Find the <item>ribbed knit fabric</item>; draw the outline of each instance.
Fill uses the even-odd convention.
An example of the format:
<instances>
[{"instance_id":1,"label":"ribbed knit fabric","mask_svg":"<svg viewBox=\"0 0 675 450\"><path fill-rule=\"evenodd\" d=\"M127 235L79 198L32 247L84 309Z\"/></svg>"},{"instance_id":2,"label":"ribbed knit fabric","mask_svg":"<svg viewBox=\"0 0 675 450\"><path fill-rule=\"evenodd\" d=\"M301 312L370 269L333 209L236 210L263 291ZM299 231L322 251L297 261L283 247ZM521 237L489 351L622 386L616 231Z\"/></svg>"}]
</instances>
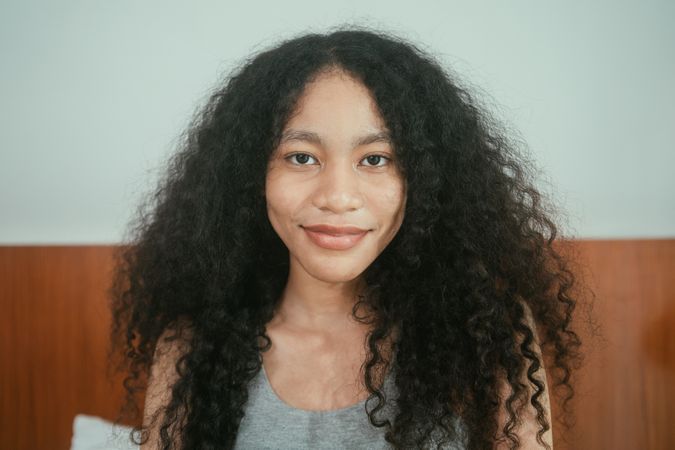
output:
<instances>
[{"instance_id":1,"label":"ribbed knit fabric","mask_svg":"<svg viewBox=\"0 0 675 450\"><path fill-rule=\"evenodd\" d=\"M235 446L236 450L253 449L351 449L392 449L391 445L384 440L385 427L377 428L370 424L366 411L366 401L371 410L377 403L377 399L368 399L354 405L336 410L320 411L305 410L292 407L280 399L273 390L263 367L249 385L249 398L245 408L245 416L241 422ZM395 401L397 394L393 372L389 371L385 377L384 388L386 403L383 409L376 414L376 419L388 418L392 423L395 416ZM450 446L443 448L462 449L462 446Z\"/></svg>"}]
</instances>

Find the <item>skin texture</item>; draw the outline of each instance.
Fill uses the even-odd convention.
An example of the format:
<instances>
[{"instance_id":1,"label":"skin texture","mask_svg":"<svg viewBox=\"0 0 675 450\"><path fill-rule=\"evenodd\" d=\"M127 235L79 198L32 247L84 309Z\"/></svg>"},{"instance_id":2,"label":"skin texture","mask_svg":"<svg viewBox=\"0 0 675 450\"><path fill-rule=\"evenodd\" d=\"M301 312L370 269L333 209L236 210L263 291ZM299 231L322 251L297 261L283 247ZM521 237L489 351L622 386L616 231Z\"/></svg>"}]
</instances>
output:
<instances>
[{"instance_id":1,"label":"skin texture","mask_svg":"<svg viewBox=\"0 0 675 450\"><path fill-rule=\"evenodd\" d=\"M298 104L298 109L283 130L286 136L270 159L266 182L267 211L273 228L289 250L290 272L277 314L267 327L273 346L264 356L264 364L271 383L278 395L289 404L302 409L325 410L342 408L362 400L367 392L361 381L361 367L366 357L364 344L368 328L353 319L351 312L363 282L361 275L391 241L401 226L405 205L405 181L396 164L391 141L383 139L355 146L353 142L364 141L363 136L387 133L386 127L368 90L356 80L341 72L329 72L308 85ZM313 224L349 225L370 230L355 246L346 250L324 249L310 240L302 226ZM309 132L319 137L320 142L306 137Z\"/></svg>"},{"instance_id":2,"label":"skin texture","mask_svg":"<svg viewBox=\"0 0 675 450\"><path fill-rule=\"evenodd\" d=\"M362 136L387 131L367 89L358 82L341 73L332 73L323 76L309 85L299 101L298 110L286 126L284 133L314 132L324 144L315 143L301 137L284 139L273 155L268 168L266 184L267 209L271 224L290 252L290 274L287 287L288 293L305 301L308 308L312 307L312 298L343 297L345 305L344 311L351 310L352 292L357 279L393 239L402 224L405 202L405 181L394 163L394 153L390 142L375 142L354 147L352 143ZM354 247L347 250L324 249L314 244L301 227L313 224L352 225L371 231ZM310 156L298 161L298 154ZM368 159L372 154L382 157ZM346 298L340 291L348 291Z\"/></svg>"},{"instance_id":3,"label":"skin texture","mask_svg":"<svg viewBox=\"0 0 675 450\"><path fill-rule=\"evenodd\" d=\"M291 38L246 60L214 93L195 119L157 188L130 226L129 246L120 246L111 294L113 363L126 375L127 403L121 423L137 422L140 408L145 418L139 438L151 448L228 449L234 445L247 402L249 382L264 368L270 370L272 385L290 404L318 410L349 405L369 395L368 418L393 448L432 448L437 436L445 442L464 442L467 449L550 447L551 416L547 394L559 393L563 407L573 393L573 376L580 359L580 340L571 326L579 291L568 256L560 254L553 244L557 236L555 211L530 182L536 172L504 130L433 57L397 37L367 30L345 29ZM318 222L359 225L373 229L355 248L339 252L313 246L298 226ZM380 422L378 412L391 401L381 387L382 372L394 368L397 416ZM392 151L397 167L370 168L382 162L368 154ZM376 130L388 132L389 144L383 138L355 146L354 139ZM322 143L283 139L301 131L316 133ZM277 151L304 153L292 161L310 166L296 168ZM307 394L292 388L298 380L310 387ZM147 387L148 401L143 405L141 394Z\"/></svg>"}]
</instances>

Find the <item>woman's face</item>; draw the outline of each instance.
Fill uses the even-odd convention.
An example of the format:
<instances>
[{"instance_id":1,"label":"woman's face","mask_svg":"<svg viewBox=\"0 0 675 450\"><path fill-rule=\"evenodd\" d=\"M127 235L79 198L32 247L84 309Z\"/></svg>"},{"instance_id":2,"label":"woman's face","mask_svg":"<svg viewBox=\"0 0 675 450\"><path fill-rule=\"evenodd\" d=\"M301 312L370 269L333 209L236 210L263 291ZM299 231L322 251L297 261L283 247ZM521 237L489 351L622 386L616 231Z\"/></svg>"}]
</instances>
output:
<instances>
[{"instance_id":1,"label":"woman's face","mask_svg":"<svg viewBox=\"0 0 675 450\"><path fill-rule=\"evenodd\" d=\"M388 136L388 131L367 88L344 73L331 72L320 76L306 87L294 114L286 125L279 146L272 155L268 167L265 189L269 221L290 252L291 273L301 269L313 278L328 282L344 282L356 279L377 257L393 239L402 224L406 199L405 180L395 164L394 150ZM321 225L336 227L354 227L364 231L344 229L320 229Z\"/></svg>"}]
</instances>

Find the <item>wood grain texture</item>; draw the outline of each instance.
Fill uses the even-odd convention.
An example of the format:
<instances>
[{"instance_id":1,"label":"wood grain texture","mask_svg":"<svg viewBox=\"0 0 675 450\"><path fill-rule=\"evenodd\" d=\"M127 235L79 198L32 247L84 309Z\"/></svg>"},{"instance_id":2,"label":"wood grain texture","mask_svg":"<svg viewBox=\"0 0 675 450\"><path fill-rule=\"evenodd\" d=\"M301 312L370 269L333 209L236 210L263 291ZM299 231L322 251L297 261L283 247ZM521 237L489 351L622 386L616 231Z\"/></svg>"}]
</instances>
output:
<instances>
[{"instance_id":1,"label":"wood grain texture","mask_svg":"<svg viewBox=\"0 0 675 450\"><path fill-rule=\"evenodd\" d=\"M0 303L3 313L0 320L0 449L69 449L74 416L79 413L93 414L113 421L116 417L123 394L120 379L107 380L105 370L109 317L106 294L112 267L113 246L75 246L71 247L0 247ZM675 240L636 240L631 241L577 241L568 245L566 251L578 253L584 272L579 274L595 293L593 313L598 323L601 337L593 337L584 320L584 310L579 310L577 326L585 343L586 363L578 375L577 395L573 403L577 417L576 426L570 430L555 426L555 449L675 449L675 428L672 424L675 413Z\"/></svg>"},{"instance_id":2,"label":"wood grain texture","mask_svg":"<svg viewBox=\"0 0 675 450\"><path fill-rule=\"evenodd\" d=\"M578 241L573 244L585 269L581 275L595 293L592 313L597 322L598 332L595 337L585 320L585 312L580 309L576 322L585 345L585 363L578 375L577 392L573 405L576 411L576 426L567 432L560 427L554 438L557 449L603 449L626 450L640 449L663 450L675 448L675 344L675 240L641 240L637 241Z\"/></svg>"},{"instance_id":3,"label":"wood grain texture","mask_svg":"<svg viewBox=\"0 0 675 450\"><path fill-rule=\"evenodd\" d=\"M0 388L2 392L2 407L0 425L0 449L69 449L72 432L73 420L76 414L82 413L115 419L123 393L119 378L111 381L106 378L106 362L109 316L105 291L110 279L113 247L0 247L0 300L3 312L2 317Z\"/></svg>"}]
</instances>

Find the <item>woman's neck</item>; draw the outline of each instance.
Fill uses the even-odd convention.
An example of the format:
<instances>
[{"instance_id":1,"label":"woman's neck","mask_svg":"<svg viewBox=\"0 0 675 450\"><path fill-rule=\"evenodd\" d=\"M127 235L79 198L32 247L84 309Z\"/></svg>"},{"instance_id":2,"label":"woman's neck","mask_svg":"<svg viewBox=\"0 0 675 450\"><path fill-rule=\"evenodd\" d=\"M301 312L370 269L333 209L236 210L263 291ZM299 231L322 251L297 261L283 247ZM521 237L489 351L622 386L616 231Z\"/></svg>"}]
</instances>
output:
<instances>
[{"instance_id":1,"label":"woman's neck","mask_svg":"<svg viewBox=\"0 0 675 450\"><path fill-rule=\"evenodd\" d=\"M360 328L364 326L354 318L352 313L355 305L359 300L359 296L365 292L366 285L361 278L344 282L332 282L316 279L303 270L298 270L291 273L277 305L275 316L275 321L294 328L315 331L320 331L330 334L334 332L344 333L345 328Z\"/></svg>"}]
</instances>

